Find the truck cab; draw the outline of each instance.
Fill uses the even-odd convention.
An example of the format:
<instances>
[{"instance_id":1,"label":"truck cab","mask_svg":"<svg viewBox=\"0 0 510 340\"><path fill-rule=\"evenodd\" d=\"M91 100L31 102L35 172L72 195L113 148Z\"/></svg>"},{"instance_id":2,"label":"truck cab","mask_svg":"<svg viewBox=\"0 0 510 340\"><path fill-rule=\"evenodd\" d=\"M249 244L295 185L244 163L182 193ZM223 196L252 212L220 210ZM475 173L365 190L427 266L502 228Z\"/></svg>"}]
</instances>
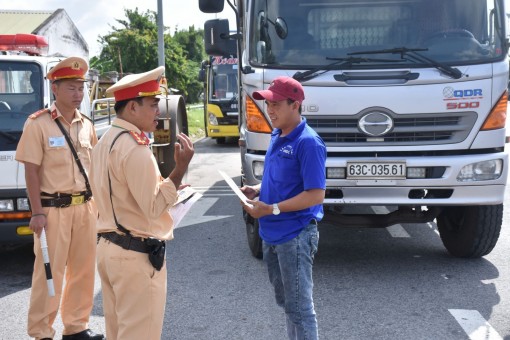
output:
<instances>
[{"instance_id":1,"label":"truck cab","mask_svg":"<svg viewBox=\"0 0 510 340\"><path fill-rule=\"evenodd\" d=\"M508 156L505 149L509 69L505 0L370 0L366 1L334 0L325 2L318 0L239 0L234 8L239 32L233 38L229 33L229 20L217 19L207 21L204 26L206 52L221 55L231 39L238 39L240 80L239 103L242 184L253 185L260 182L264 167L264 159L272 130L265 103L253 99L254 91L267 89L276 77L286 75L300 81L306 91L301 114L323 139L327 147L325 215L322 222L343 227L387 227L395 224L435 222L443 244L452 256L474 258L489 254L496 244L502 225L504 193L508 174ZM257 221L245 215L249 245L253 255L261 256ZM201 0L199 6L204 13L220 13L223 9L225 0Z\"/></svg>"}]
</instances>

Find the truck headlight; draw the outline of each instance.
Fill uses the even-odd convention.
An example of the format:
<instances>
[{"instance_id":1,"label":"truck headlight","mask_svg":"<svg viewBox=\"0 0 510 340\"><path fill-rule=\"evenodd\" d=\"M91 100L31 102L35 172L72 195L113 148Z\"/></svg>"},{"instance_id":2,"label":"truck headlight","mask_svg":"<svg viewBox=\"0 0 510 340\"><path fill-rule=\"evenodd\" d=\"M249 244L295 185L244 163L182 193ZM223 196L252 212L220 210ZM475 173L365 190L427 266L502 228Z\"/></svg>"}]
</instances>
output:
<instances>
[{"instance_id":1,"label":"truck headlight","mask_svg":"<svg viewBox=\"0 0 510 340\"><path fill-rule=\"evenodd\" d=\"M5 200L0 200L0 211L13 211L14 209L14 203L12 199L3 199Z\"/></svg>"},{"instance_id":2,"label":"truck headlight","mask_svg":"<svg viewBox=\"0 0 510 340\"><path fill-rule=\"evenodd\" d=\"M259 180L263 179L262 178L264 167L264 162L258 161L254 161L252 164L253 173L255 178Z\"/></svg>"},{"instance_id":3,"label":"truck headlight","mask_svg":"<svg viewBox=\"0 0 510 340\"><path fill-rule=\"evenodd\" d=\"M480 181L493 180L497 179L501 176L502 170L502 163L503 163L501 159L494 159L496 160L491 160L480 162L470 164L463 167L457 176L457 180L461 182L476 181Z\"/></svg>"},{"instance_id":4,"label":"truck headlight","mask_svg":"<svg viewBox=\"0 0 510 340\"><path fill-rule=\"evenodd\" d=\"M18 210L23 210L30 211L29 202L27 198L18 198L17 201L17 206Z\"/></svg>"},{"instance_id":5,"label":"truck headlight","mask_svg":"<svg viewBox=\"0 0 510 340\"><path fill-rule=\"evenodd\" d=\"M212 125L218 125L217 117L214 114L210 113L209 114L209 124Z\"/></svg>"}]
</instances>

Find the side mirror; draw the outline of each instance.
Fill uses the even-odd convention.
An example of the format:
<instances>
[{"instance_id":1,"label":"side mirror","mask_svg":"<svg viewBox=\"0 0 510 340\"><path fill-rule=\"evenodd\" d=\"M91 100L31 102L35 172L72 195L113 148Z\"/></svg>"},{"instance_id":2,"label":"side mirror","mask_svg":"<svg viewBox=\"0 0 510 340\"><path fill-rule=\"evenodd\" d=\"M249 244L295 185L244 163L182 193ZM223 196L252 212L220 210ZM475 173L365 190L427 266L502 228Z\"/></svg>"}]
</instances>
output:
<instances>
[{"instance_id":1,"label":"side mirror","mask_svg":"<svg viewBox=\"0 0 510 340\"><path fill-rule=\"evenodd\" d=\"M199 0L199 6L200 10L204 13L218 13L223 11L224 7L224 0Z\"/></svg>"},{"instance_id":2,"label":"side mirror","mask_svg":"<svg viewBox=\"0 0 510 340\"><path fill-rule=\"evenodd\" d=\"M220 56L237 55L237 41L230 38L229 23L227 19L213 19L205 22L204 27L204 34L205 50L208 55L216 56Z\"/></svg>"}]
</instances>

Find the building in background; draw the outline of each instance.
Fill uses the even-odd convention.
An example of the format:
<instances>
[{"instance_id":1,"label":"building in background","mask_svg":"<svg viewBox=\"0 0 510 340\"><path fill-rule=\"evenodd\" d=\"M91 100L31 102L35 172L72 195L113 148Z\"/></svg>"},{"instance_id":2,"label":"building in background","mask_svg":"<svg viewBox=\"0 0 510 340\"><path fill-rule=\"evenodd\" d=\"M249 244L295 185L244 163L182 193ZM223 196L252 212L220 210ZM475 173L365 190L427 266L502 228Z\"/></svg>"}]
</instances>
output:
<instances>
[{"instance_id":1,"label":"building in background","mask_svg":"<svg viewBox=\"0 0 510 340\"><path fill-rule=\"evenodd\" d=\"M58 9L53 11L39 10L0 10L0 32L3 34L37 34L45 37L49 44L48 55L71 56L79 56L89 60L89 49L87 43L67 13L64 9Z\"/></svg>"}]
</instances>

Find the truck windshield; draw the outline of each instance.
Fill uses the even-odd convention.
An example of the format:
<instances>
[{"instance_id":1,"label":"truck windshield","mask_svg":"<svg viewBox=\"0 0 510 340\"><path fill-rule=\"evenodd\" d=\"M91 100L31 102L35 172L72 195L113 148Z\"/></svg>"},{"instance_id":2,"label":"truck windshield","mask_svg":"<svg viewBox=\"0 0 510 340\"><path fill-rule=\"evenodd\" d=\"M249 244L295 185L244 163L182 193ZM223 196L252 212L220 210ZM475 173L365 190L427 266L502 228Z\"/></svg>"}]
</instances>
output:
<instances>
[{"instance_id":1,"label":"truck windshield","mask_svg":"<svg viewBox=\"0 0 510 340\"><path fill-rule=\"evenodd\" d=\"M35 63L2 61L0 64L0 145L16 142L19 138L28 115L35 112L43 107L43 79L41 67Z\"/></svg>"},{"instance_id":2,"label":"truck windshield","mask_svg":"<svg viewBox=\"0 0 510 340\"><path fill-rule=\"evenodd\" d=\"M237 79L237 58L232 58L212 57L212 63L211 61L212 68L209 80L209 101L229 101L237 98L237 86L238 88Z\"/></svg>"},{"instance_id":3,"label":"truck windshield","mask_svg":"<svg viewBox=\"0 0 510 340\"><path fill-rule=\"evenodd\" d=\"M250 64L278 68L319 68L332 62L330 58L367 57L366 62L341 64L343 68L394 68L430 66L430 60L441 65L460 65L477 64L500 60L505 57L505 16L501 0L373 0L363 1L341 0L253 0L253 15L248 26L252 32L249 50ZM389 56L383 51L404 47L408 49L420 49L421 61L413 58L403 58L398 62L380 62L376 60ZM363 54L364 51L381 51L381 54Z\"/></svg>"}]
</instances>

